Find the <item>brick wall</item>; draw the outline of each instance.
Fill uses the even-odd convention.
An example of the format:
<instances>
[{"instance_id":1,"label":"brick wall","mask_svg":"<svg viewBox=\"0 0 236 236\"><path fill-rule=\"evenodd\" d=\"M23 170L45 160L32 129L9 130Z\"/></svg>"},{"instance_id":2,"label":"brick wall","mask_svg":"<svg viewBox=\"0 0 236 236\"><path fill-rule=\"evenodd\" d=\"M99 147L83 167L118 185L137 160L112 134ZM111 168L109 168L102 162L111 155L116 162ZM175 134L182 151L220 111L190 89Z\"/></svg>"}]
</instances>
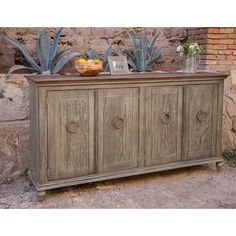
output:
<instances>
[{"instance_id":1,"label":"brick wall","mask_svg":"<svg viewBox=\"0 0 236 236\"><path fill-rule=\"evenodd\" d=\"M198 42L204 48L201 54L201 58L200 69L205 69L221 71L229 71L236 68L236 28L231 27L231 28L203 28L188 28L188 42Z\"/></svg>"}]
</instances>

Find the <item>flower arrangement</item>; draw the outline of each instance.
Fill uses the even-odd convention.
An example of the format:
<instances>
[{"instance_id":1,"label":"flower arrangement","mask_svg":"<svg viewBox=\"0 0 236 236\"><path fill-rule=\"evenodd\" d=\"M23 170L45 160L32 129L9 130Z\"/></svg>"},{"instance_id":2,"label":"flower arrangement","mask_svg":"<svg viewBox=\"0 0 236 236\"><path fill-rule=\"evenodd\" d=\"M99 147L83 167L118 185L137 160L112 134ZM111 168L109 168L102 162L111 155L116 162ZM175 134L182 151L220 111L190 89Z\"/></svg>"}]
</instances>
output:
<instances>
[{"instance_id":1,"label":"flower arrangement","mask_svg":"<svg viewBox=\"0 0 236 236\"><path fill-rule=\"evenodd\" d=\"M183 45L181 45L177 47L176 52L177 52L181 55L179 56L188 55L197 55L201 52L202 48L199 44L198 46L198 43L186 43Z\"/></svg>"}]
</instances>

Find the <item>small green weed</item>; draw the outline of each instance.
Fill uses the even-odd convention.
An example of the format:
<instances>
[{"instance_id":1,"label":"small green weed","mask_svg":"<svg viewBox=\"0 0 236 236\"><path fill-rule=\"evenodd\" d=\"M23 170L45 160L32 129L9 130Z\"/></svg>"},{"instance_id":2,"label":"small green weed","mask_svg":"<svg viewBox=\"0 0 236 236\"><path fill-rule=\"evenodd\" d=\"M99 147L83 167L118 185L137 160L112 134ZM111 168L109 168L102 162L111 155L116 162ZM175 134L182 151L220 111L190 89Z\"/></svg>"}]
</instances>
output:
<instances>
[{"instance_id":1,"label":"small green weed","mask_svg":"<svg viewBox=\"0 0 236 236\"><path fill-rule=\"evenodd\" d=\"M27 168L23 170L22 170L19 175L21 177L27 177L28 175L28 173L29 169Z\"/></svg>"},{"instance_id":2,"label":"small green weed","mask_svg":"<svg viewBox=\"0 0 236 236\"><path fill-rule=\"evenodd\" d=\"M230 164L229 165L236 167L236 149L232 150L227 150L222 153L222 155L226 162Z\"/></svg>"}]
</instances>

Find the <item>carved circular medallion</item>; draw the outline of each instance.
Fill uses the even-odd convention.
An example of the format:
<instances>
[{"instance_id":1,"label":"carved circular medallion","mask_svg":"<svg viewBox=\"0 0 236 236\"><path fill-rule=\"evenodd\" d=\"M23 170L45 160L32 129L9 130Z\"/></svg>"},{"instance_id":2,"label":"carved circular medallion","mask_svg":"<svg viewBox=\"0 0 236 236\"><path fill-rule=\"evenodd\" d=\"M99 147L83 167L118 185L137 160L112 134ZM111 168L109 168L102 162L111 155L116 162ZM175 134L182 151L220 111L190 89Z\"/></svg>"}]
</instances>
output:
<instances>
[{"instance_id":1,"label":"carved circular medallion","mask_svg":"<svg viewBox=\"0 0 236 236\"><path fill-rule=\"evenodd\" d=\"M115 128L120 129L124 126L124 119L122 117L119 117L115 118L113 122L114 122L114 124Z\"/></svg>"},{"instance_id":2,"label":"carved circular medallion","mask_svg":"<svg viewBox=\"0 0 236 236\"><path fill-rule=\"evenodd\" d=\"M161 122L164 124L168 124L170 120L170 115L169 114L164 112L163 114L162 112L161 118Z\"/></svg>"},{"instance_id":3,"label":"carved circular medallion","mask_svg":"<svg viewBox=\"0 0 236 236\"><path fill-rule=\"evenodd\" d=\"M207 113L202 111L199 111L197 114L197 118L200 122L205 121L207 117Z\"/></svg>"},{"instance_id":4,"label":"carved circular medallion","mask_svg":"<svg viewBox=\"0 0 236 236\"><path fill-rule=\"evenodd\" d=\"M71 133L74 133L79 132L79 126L80 128L79 123L80 122L70 121L68 123L67 121L66 127L67 131Z\"/></svg>"}]
</instances>

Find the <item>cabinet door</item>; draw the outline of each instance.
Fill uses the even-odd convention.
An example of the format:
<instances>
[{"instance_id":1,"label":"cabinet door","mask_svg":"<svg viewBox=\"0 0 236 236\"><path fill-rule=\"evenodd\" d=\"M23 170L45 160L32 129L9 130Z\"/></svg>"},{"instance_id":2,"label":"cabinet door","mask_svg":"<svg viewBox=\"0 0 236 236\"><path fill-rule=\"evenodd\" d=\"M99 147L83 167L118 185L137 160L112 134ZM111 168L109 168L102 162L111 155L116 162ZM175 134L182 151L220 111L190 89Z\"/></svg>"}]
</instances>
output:
<instances>
[{"instance_id":1,"label":"cabinet door","mask_svg":"<svg viewBox=\"0 0 236 236\"><path fill-rule=\"evenodd\" d=\"M183 156L185 160L192 159L202 159L216 155L216 140L217 120L218 114L217 110L218 96L218 84L208 84L206 85L190 85L185 87L184 94L184 103L185 105L183 135Z\"/></svg>"},{"instance_id":2,"label":"cabinet door","mask_svg":"<svg viewBox=\"0 0 236 236\"><path fill-rule=\"evenodd\" d=\"M94 129L93 125L94 119L94 96L93 91L83 90L74 90L70 91L49 91L47 100L48 120L48 180L55 180L86 175L94 172L94 155L93 151L94 147L94 134L93 136Z\"/></svg>"},{"instance_id":3,"label":"cabinet door","mask_svg":"<svg viewBox=\"0 0 236 236\"><path fill-rule=\"evenodd\" d=\"M138 145L138 89L134 88L124 88L120 89L98 90L98 125L97 129L98 133L97 139L98 167L99 172L115 171L138 167L137 151Z\"/></svg>"},{"instance_id":4,"label":"cabinet door","mask_svg":"<svg viewBox=\"0 0 236 236\"><path fill-rule=\"evenodd\" d=\"M170 87L151 87L147 88L146 124L147 130L146 136L147 140L147 155L145 159L145 166L158 164L162 164L181 160L181 137L182 115L182 87Z\"/></svg>"}]
</instances>

